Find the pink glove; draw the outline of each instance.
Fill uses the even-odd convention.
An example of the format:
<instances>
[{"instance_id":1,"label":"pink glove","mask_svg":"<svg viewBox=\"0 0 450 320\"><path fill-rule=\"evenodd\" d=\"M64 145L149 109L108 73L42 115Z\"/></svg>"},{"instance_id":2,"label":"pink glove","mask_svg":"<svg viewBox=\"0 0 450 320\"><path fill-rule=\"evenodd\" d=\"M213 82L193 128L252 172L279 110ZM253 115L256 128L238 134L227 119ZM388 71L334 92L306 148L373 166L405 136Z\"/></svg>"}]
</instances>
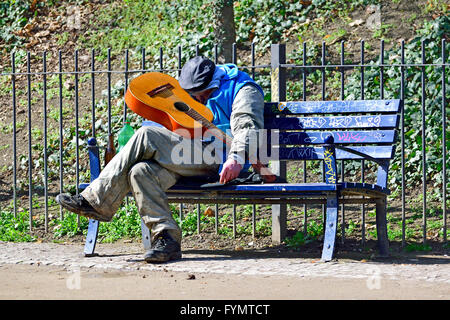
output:
<instances>
[{"instance_id":1,"label":"pink glove","mask_svg":"<svg viewBox=\"0 0 450 320\"><path fill-rule=\"evenodd\" d=\"M242 168L242 165L238 163L239 162L233 159L228 159L223 165L222 170L220 174L220 183L224 184L236 178L239 174Z\"/></svg>"}]
</instances>

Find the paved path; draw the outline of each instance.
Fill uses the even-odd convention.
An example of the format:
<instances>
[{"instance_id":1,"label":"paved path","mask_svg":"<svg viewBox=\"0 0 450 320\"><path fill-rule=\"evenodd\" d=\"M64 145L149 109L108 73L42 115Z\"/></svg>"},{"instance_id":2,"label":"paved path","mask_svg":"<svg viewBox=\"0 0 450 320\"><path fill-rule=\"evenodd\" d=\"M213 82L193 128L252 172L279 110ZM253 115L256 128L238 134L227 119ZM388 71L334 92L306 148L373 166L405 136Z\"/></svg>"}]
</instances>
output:
<instances>
[{"instance_id":1,"label":"paved path","mask_svg":"<svg viewBox=\"0 0 450 320\"><path fill-rule=\"evenodd\" d=\"M263 254L253 255L244 254L240 255L216 254L212 251L205 252L193 250L186 250L183 254L183 260L158 265L148 264L142 260L142 248L140 244L133 243L120 245L114 244L98 244L96 251L100 255L87 258L82 255L83 245L79 244L31 243L10 243L0 242L0 269L13 266L49 266L62 268L68 272L72 270L115 271L141 273L158 271L187 274L215 276L219 275L226 276L243 276L254 279L259 278L284 277L290 281L321 279L337 281L348 281L351 290L351 283L360 283L370 290L379 289L380 283L395 282L401 282L413 285L422 284L432 292L433 287L439 288L435 296L429 298L450 299L450 259L446 256L424 256L403 260L399 263L394 261L359 261L347 259L323 263L315 259L278 257L268 258Z\"/></svg>"},{"instance_id":2,"label":"paved path","mask_svg":"<svg viewBox=\"0 0 450 320\"><path fill-rule=\"evenodd\" d=\"M0 264L36 264L54 266L63 266L69 268L85 268L131 270L163 270L179 272L231 274L254 275L283 275L299 277L327 277L350 278L366 278L377 273L381 276L393 279L411 279L450 284L450 258L445 256L433 259L427 259L425 255L423 259L408 259L409 263L395 263L356 261L335 261L323 263L316 259L278 258L264 258L261 254L259 258L244 257L215 254L196 254L194 250L189 250L183 254L183 260L162 264L146 264L142 258L142 247L138 244L129 243L121 246L104 244L98 245L96 251L100 255L87 258L82 255L83 246L78 244L30 243L8 243L0 242Z\"/></svg>"}]
</instances>

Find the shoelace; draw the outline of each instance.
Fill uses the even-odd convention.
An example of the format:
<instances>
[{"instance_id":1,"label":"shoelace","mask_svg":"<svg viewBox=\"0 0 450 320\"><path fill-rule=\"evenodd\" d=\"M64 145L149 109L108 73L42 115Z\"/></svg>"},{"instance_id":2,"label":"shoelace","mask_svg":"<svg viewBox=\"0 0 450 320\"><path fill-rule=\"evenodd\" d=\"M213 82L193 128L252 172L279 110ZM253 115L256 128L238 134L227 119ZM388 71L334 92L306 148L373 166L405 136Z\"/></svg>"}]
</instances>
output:
<instances>
[{"instance_id":1,"label":"shoelace","mask_svg":"<svg viewBox=\"0 0 450 320\"><path fill-rule=\"evenodd\" d=\"M166 245L166 239L162 237L158 237L155 241L154 249L155 248L164 248Z\"/></svg>"},{"instance_id":2,"label":"shoelace","mask_svg":"<svg viewBox=\"0 0 450 320\"><path fill-rule=\"evenodd\" d=\"M73 198L77 204L82 205L86 204L87 202L81 195L77 195Z\"/></svg>"}]
</instances>

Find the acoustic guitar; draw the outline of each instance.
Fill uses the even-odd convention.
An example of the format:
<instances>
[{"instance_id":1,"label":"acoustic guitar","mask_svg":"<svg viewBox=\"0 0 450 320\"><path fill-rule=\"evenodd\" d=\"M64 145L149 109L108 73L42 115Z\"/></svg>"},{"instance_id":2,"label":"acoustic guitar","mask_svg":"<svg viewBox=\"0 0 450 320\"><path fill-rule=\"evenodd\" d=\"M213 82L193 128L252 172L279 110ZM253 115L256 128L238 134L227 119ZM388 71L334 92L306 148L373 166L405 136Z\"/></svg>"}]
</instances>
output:
<instances>
[{"instance_id":1,"label":"acoustic guitar","mask_svg":"<svg viewBox=\"0 0 450 320\"><path fill-rule=\"evenodd\" d=\"M208 131L227 145L231 145L232 138L212 123L213 117L211 110L201 103L192 98L179 84L177 80L169 75L157 72L150 72L134 78L129 84L125 97L125 101L128 107L137 114L148 120L156 122L162 125L171 131L175 132L189 138L195 137L196 130ZM260 174L265 182L270 183L276 181L276 176L265 166L257 159L249 158L251 164L255 171Z\"/></svg>"}]
</instances>

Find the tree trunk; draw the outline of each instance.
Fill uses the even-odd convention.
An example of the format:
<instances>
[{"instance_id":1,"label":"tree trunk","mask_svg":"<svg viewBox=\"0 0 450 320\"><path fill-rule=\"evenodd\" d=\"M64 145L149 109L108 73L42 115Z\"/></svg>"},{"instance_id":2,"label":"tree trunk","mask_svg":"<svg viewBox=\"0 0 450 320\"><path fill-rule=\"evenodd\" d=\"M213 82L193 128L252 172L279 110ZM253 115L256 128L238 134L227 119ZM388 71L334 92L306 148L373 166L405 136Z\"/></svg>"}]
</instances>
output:
<instances>
[{"instance_id":1,"label":"tree trunk","mask_svg":"<svg viewBox=\"0 0 450 320\"><path fill-rule=\"evenodd\" d=\"M235 41L236 34L235 29L234 15L233 0L212 0L213 8L214 33L215 39L218 46L218 63L232 63L232 46Z\"/></svg>"}]
</instances>

